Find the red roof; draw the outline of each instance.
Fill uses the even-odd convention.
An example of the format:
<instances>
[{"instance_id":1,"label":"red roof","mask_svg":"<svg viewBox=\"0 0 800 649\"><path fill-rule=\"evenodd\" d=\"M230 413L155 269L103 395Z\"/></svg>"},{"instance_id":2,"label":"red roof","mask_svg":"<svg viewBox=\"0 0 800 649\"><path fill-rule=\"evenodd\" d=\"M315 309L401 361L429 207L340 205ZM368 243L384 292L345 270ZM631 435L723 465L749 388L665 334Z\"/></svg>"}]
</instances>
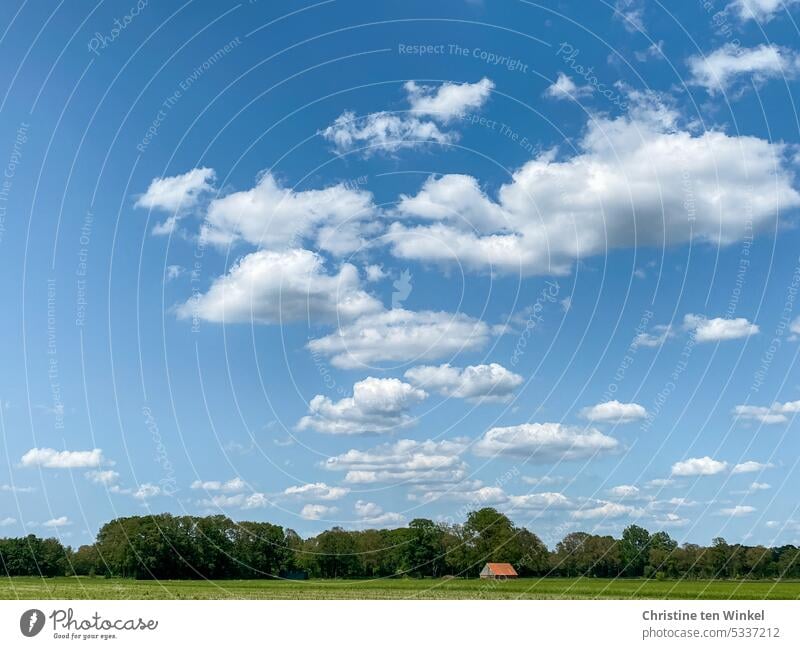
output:
<instances>
[{"instance_id":1,"label":"red roof","mask_svg":"<svg viewBox=\"0 0 800 649\"><path fill-rule=\"evenodd\" d=\"M510 563L487 563L487 565L492 574L499 576L517 576L517 574L513 567Z\"/></svg>"}]
</instances>

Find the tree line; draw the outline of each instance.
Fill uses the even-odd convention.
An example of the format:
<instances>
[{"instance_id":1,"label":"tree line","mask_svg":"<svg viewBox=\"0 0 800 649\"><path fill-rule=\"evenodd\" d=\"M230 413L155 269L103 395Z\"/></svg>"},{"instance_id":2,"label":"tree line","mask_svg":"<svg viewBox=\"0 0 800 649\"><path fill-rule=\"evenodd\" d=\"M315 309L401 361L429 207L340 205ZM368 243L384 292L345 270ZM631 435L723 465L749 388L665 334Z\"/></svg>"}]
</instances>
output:
<instances>
[{"instance_id":1,"label":"tree line","mask_svg":"<svg viewBox=\"0 0 800 649\"><path fill-rule=\"evenodd\" d=\"M100 528L95 543L74 550L55 539L43 539L33 536L0 539L0 563L7 576L44 576L97 575L143 579L293 578L306 575L315 578L435 577L476 577L485 562L509 562L523 576L768 579L772 578L800 578L800 548L790 545L771 547L730 544L718 537L707 547L691 544L680 545L665 532L651 533L635 524L626 528L619 539L577 531L567 534L551 552L533 531L515 525L507 516L490 507L468 513L465 523L453 525L417 518L404 528L350 531L336 527L304 540L293 530L262 522L235 522L223 515L201 517L164 514L116 518Z\"/></svg>"}]
</instances>

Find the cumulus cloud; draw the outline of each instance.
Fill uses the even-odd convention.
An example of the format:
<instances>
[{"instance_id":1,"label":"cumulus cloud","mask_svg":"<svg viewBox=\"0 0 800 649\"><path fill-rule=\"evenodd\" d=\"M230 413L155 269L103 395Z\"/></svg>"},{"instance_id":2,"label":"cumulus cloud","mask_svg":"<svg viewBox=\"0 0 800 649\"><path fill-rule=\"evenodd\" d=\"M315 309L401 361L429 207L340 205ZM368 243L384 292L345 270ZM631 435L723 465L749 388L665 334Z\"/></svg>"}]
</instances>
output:
<instances>
[{"instance_id":1,"label":"cumulus cloud","mask_svg":"<svg viewBox=\"0 0 800 649\"><path fill-rule=\"evenodd\" d=\"M637 498L640 494L640 489L633 485L619 485L610 489L609 492L612 496L619 498Z\"/></svg>"},{"instance_id":2,"label":"cumulus cloud","mask_svg":"<svg viewBox=\"0 0 800 649\"><path fill-rule=\"evenodd\" d=\"M191 489L218 492L233 493L245 490L247 487L246 483L239 477L235 477L225 482L219 481L207 481L195 480L191 485Z\"/></svg>"},{"instance_id":3,"label":"cumulus cloud","mask_svg":"<svg viewBox=\"0 0 800 649\"><path fill-rule=\"evenodd\" d=\"M409 148L431 143L444 144L455 142L458 138L458 133L441 130L437 124L431 121L382 111L361 117L350 111L345 111L329 126L321 132L322 136L332 143L336 152L342 154L358 149L367 157L378 151L396 151L402 148Z\"/></svg>"},{"instance_id":4,"label":"cumulus cloud","mask_svg":"<svg viewBox=\"0 0 800 649\"><path fill-rule=\"evenodd\" d=\"M169 177L161 177L153 179L145 193L137 199L135 206L145 208L167 211L177 211L181 209L187 209L195 206L203 193L213 191L214 170L209 168L195 168L183 174Z\"/></svg>"},{"instance_id":5,"label":"cumulus cloud","mask_svg":"<svg viewBox=\"0 0 800 649\"><path fill-rule=\"evenodd\" d=\"M354 510L361 523L373 525L399 524L403 522L404 518L401 514L393 512L385 512L382 507L372 502L360 500L355 503Z\"/></svg>"},{"instance_id":6,"label":"cumulus cloud","mask_svg":"<svg viewBox=\"0 0 800 649\"><path fill-rule=\"evenodd\" d=\"M774 465L770 463L760 463L752 460L737 464L736 464L732 470L732 474L737 474L759 472L769 468L772 468Z\"/></svg>"},{"instance_id":7,"label":"cumulus cloud","mask_svg":"<svg viewBox=\"0 0 800 649\"><path fill-rule=\"evenodd\" d=\"M338 511L336 507L327 506L319 504L306 504L302 509L300 514L302 518L309 520L318 520L326 516L334 514Z\"/></svg>"},{"instance_id":8,"label":"cumulus cloud","mask_svg":"<svg viewBox=\"0 0 800 649\"><path fill-rule=\"evenodd\" d=\"M603 518L611 519L637 515L641 513L637 508L631 506L610 502L602 502L585 508L580 509L572 513L573 518L579 520L583 520Z\"/></svg>"},{"instance_id":9,"label":"cumulus cloud","mask_svg":"<svg viewBox=\"0 0 800 649\"><path fill-rule=\"evenodd\" d=\"M745 318L715 318L709 319L702 315L686 314L684 318L684 329L693 331L696 342L714 342L744 338L753 335L758 334L760 330L758 326L750 322Z\"/></svg>"},{"instance_id":10,"label":"cumulus cloud","mask_svg":"<svg viewBox=\"0 0 800 649\"><path fill-rule=\"evenodd\" d=\"M350 488L340 487L333 487L321 482L317 482L296 486L291 486L284 490L284 495L309 499L330 500L337 500L345 496L350 492Z\"/></svg>"},{"instance_id":11,"label":"cumulus cloud","mask_svg":"<svg viewBox=\"0 0 800 649\"><path fill-rule=\"evenodd\" d=\"M574 154L559 157L555 151L544 152L524 165L491 197L471 177L451 174L429 178L415 196L400 196L396 216L384 236L397 258L517 274L567 274L577 259L631 246L670 246L695 241L725 246L772 224L779 213L800 204L800 194L792 187L793 175L784 161L786 147L756 137L732 135L712 130L698 134L680 127L677 114L664 106L650 107L646 98L637 99L629 114L615 118L594 117L588 124Z\"/></svg>"},{"instance_id":12,"label":"cumulus cloud","mask_svg":"<svg viewBox=\"0 0 800 649\"><path fill-rule=\"evenodd\" d=\"M447 122L462 115L466 111L480 109L488 99L495 86L492 81L485 77L475 83L458 83L446 82L438 86L420 85L413 81L408 82L403 86L407 93L411 112L418 115L428 116L443 122Z\"/></svg>"},{"instance_id":13,"label":"cumulus cloud","mask_svg":"<svg viewBox=\"0 0 800 649\"><path fill-rule=\"evenodd\" d=\"M745 516L753 513L757 510L751 506L742 505L738 505L730 508L724 508L719 511L720 514L728 516L735 517Z\"/></svg>"},{"instance_id":14,"label":"cumulus cloud","mask_svg":"<svg viewBox=\"0 0 800 649\"><path fill-rule=\"evenodd\" d=\"M798 0L734 0L725 10L732 10L741 21L755 20L759 22L768 22L780 12L788 11L790 6L797 4Z\"/></svg>"},{"instance_id":15,"label":"cumulus cloud","mask_svg":"<svg viewBox=\"0 0 800 649\"><path fill-rule=\"evenodd\" d=\"M268 172L263 174L253 188L232 193L210 202L200 238L216 245L229 245L238 241L243 241L263 249L281 250L300 247L309 240L316 248L338 255L350 253L363 245L363 234L373 231L368 221L375 216L376 211L371 192L341 183L326 188L302 191L282 186L272 174Z\"/></svg>"},{"instance_id":16,"label":"cumulus cloud","mask_svg":"<svg viewBox=\"0 0 800 649\"><path fill-rule=\"evenodd\" d=\"M4 527L13 525L16 523L16 519L12 517L7 517L0 519L0 527Z\"/></svg>"},{"instance_id":17,"label":"cumulus cloud","mask_svg":"<svg viewBox=\"0 0 800 649\"><path fill-rule=\"evenodd\" d=\"M575 100L592 94L592 87L587 85L585 86L577 86L569 76L563 73L559 73L556 81L549 86L545 91L545 96L556 100L567 99Z\"/></svg>"},{"instance_id":18,"label":"cumulus cloud","mask_svg":"<svg viewBox=\"0 0 800 649\"><path fill-rule=\"evenodd\" d=\"M146 500L156 496L161 495L162 491L160 487L151 483L143 483L130 493L133 497L139 500Z\"/></svg>"},{"instance_id":19,"label":"cumulus cloud","mask_svg":"<svg viewBox=\"0 0 800 649\"><path fill-rule=\"evenodd\" d=\"M421 441L404 439L390 444L384 444L365 451L353 449L337 456L330 457L324 464L325 469L336 471L346 471L345 482L354 484L413 482L456 482L464 478L466 466L461 456L467 447L467 440L460 439L436 441L431 440Z\"/></svg>"},{"instance_id":20,"label":"cumulus cloud","mask_svg":"<svg viewBox=\"0 0 800 649\"><path fill-rule=\"evenodd\" d=\"M433 360L463 351L475 351L485 346L489 340L491 329L486 323L463 314L453 314L444 312L422 311L417 312L404 309L394 309L362 316L352 323L342 325L335 333L308 342L308 347L313 353L331 357L333 365L347 370L382 361L410 362L417 360Z\"/></svg>"},{"instance_id":21,"label":"cumulus cloud","mask_svg":"<svg viewBox=\"0 0 800 649\"><path fill-rule=\"evenodd\" d=\"M762 44L752 48L742 48L728 42L718 49L707 54L690 57L687 62L691 74L690 83L704 88L711 94L727 90L741 77L746 75L756 83L761 83L771 78L793 77L800 67L800 58L796 52L773 44Z\"/></svg>"},{"instance_id":22,"label":"cumulus cloud","mask_svg":"<svg viewBox=\"0 0 800 649\"><path fill-rule=\"evenodd\" d=\"M214 170L209 168L195 168L186 173L175 176L154 178L145 193L137 199L134 206L173 213L164 222L156 225L153 229L153 234L170 234L178 223L181 215L195 207L200 201L203 195L214 190L213 183L215 176Z\"/></svg>"},{"instance_id":23,"label":"cumulus cloud","mask_svg":"<svg viewBox=\"0 0 800 649\"><path fill-rule=\"evenodd\" d=\"M415 384L448 397L463 398L473 402L489 401L506 402L511 399L513 391L523 383L523 377L510 371L498 363L490 363L459 368L446 364L435 366L418 366L405 372L405 378Z\"/></svg>"},{"instance_id":24,"label":"cumulus cloud","mask_svg":"<svg viewBox=\"0 0 800 649\"><path fill-rule=\"evenodd\" d=\"M542 511L549 510L563 510L575 508L574 502L562 493L554 492L541 492L522 495L511 495L508 499L511 509L532 510Z\"/></svg>"},{"instance_id":25,"label":"cumulus cloud","mask_svg":"<svg viewBox=\"0 0 800 649\"><path fill-rule=\"evenodd\" d=\"M427 392L395 378L384 379L369 377L353 385L353 397L348 397L335 402L325 395L317 395L309 403L310 414L302 418L297 426L299 430L312 429L322 433L337 434L383 433L392 431L412 424L414 420L408 413L409 409L427 398Z\"/></svg>"},{"instance_id":26,"label":"cumulus cloud","mask_svg":"<svg viewBox=\"0 0 800 649\"><path fill-rule=\"evenodd\" d=\"M339 319L347 320L382 309L381 303L362 289L357 269L351 264L343 264L336 275L325 272L323 259L316 253L302 249L292 249L280 252L260 250L244 256L231 267L227 274L214 280L207 292L194 296L177 308L177 315L182 318L199 318L210 322L229 323L255 322L263 324L285 323L298 320L309 320L313 322L335 322Z\"/></svg>"},{"instance_id":27,"label":"cumulus cloud","mask_svg":"<svg viewBox=\"0 0 800 649\"><path fill-rule=\"evenodd\" d=\"M416 147L430 143L445 144L458 140L458 133L451 131L442 131L438 123L445 124L469 110L477 110L485 103L494 85L490 80L485 78L474 84L443 83L437 87L408 82L404 86L410 108L408 113L381 111L359 117L352 111L345 111L329 126L319 133L327 140L332 143L336 152L341 154L360 148L363 155L368 156L377 151L395 151L401 148Z\"/></svg>"},{"instance_id":28,"label":"cumulus cloud","mask_svg":"<svg viewBox=\"0 0 800 649\"><path fill-rule=\"evenodd\" d=\"M622 24L626 31L633 33L638 32L645 32L646 30L644 23L644 14L645 6L643 0L615 0L614 7L614 18L618 19Z\"/></svg>"},{"instance_id":29,"label":"cumulus cloud","mask_svg":"<svg viewBox=\"0 0 800 649\"><path fill-rule=\"evenodd\" d=\"M692 458L677 462L672 467L672 474L675 476L705 476L718 474L726 470L728 466L727 462L714 460L708 456L700 458Z\"/></svg>"},{"instance_id":30,"label":"cumulus cloud","mask_svg":"<svg viewBox=\"0 0 800 649\"><path fill-rule=\"evenodd\" d=\"M68 526L73 523L65 516L60 517L54 518L47 521L42 524L44 527L51 528L56 528Z\"/></svg>"},{"instance_id":31,"label":"cumulus cloud","mask_svg":"<svg viewBox=\"0 0 800 649\"><path fill-rule=\"evenodd\" d=\"M119 473L113 470L94 470L86 473L85 476L92 482L96 484L109 485L118 481L119 477Z\"/></svg>"},{"instance_id":32,"label":"cumulus cloud","mask_svg":"<svg viewBox=\"0 0 800 649\"><path fill-rule=\"evenodd\" d=\"M238 493L230 495L222 493L213 496L209 498L198 501L198 505L212 509L219 509L223 510L233 508L237 508L245 510L262 508L272 504L266 494L258 492L251 493Z\"/></svg>"},{"instance_id":33,"label":"cumulus cloud","mask_svg":"<svg viewBox=\"0 0 800 649\"><path fill-rule=\"evenodd\" d=\"M662 346L668 339L675 337L675 333L673 327L669 325L655 325L651 332L643 332L636 335L633 342L634 348L643 347L653 348Z\"/></svg>"},{"instance_id":34,"label":"cumulus cloud","mask_svg":"<svg viewBox=\"0 0 800 649\"><path fill-rule=\"evenodd\" d=\"M617 440L593 428L586 429L555 423L531 423L514 426L491 428L472 448L476 454L481 456L506 455L525 457L534 462L544 462L565 461L582 459L619 450L620 444Z\"/></svg>"},{"instance_id":35,"label":"cumulus cloud","mask_svg":"<svg viewBox=\"0 0 800 649\"><path fill-rule=\"evenodd\" d=\"M800 401L782 403L776 402L769 406L737 405L733 410L733 414L739 419L759 421L764 424L779 424L789 422L789 415L793 415L800 412Z\"/></svg>"},{"instance_id":36,"label":"cumulus cloud","mask_svg":"<svg viewBox=\"0 0 800 649\"><path fill-rule=\"evenodd\" d=\"M100 449L95 449L88 451L60 451L50 448L32 448L21 457L21 465L25 467L32 467L37 466L55 469L89 468L98 467L106 462Z\"/></svg>"},{"instance_id":37,"label":"cumulus cloud","mask_svg":"<svg viewBox=\"0 0 800 649\"><path fill-rule=\"evenodd\" d=\"M670 512L661 517L656 518L656 523L662 526L666 526L681 527L686 526L690 521L689 519L683 518L677 514Z\"/></svg>"},{"instance_id":38,"label":"cumulus cloud","mask_svg":"<svg viewBox=\"0 0 800 649\"><path fill-rule=\"evenodd\" d=\"M622 403L616 400L602 403L586 408L581 411L581 416L590 421L608 423L628 423L647 418L647 410L642 406L635 403Z\"/></svg>"}]
</instances>

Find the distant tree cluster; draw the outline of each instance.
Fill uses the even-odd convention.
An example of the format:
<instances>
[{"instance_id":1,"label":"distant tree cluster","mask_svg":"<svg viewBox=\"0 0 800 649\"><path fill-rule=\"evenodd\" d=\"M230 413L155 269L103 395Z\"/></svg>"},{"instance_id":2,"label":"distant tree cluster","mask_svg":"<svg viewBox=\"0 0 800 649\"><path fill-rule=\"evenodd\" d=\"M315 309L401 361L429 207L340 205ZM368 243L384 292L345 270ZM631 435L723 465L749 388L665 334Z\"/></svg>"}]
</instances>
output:
<instances>
[{"instance_id":1,"label":"distant tree cluster","mask_svg":"<svg viewBox=\"0 0 800 649\"><path fill-rule=\"evenodd\" d=\"M349 531L336 527L304 540L295 531L268 523L236 522L222 515L203 517L164 514L118 518L101 527L95 543L73 550L54 539L41 539L32 535L22 538L0 539L0 558L5 575L14 576L100 575L141 579L174 579L279 578L304 573L316 578L340 578L476 576L485 562L510 562L521 576L700 578L800 578L800 549L791 545L775 547L732 545L717 537L709 548L687 543L680 547L665 531L652 534L635 524L626 528L620 539L581 532L569 533L551 552L532 531L516 526L507 516L490 507L469 513L463 525L449 525L416 518L406 528Z\"/></svg>"}]
</instances>

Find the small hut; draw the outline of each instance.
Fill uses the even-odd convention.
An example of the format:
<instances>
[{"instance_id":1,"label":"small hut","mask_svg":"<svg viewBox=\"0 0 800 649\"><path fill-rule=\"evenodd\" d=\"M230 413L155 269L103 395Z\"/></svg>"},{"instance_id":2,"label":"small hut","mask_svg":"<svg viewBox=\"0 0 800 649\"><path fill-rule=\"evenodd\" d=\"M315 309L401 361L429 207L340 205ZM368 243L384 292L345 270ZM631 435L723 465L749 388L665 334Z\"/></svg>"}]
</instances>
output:
<instances>
[{"instance_id":1,"label":"small hut","mask_svg":"<svg viewBox=\"0 0 800 649\"><path fill-rule=\"evenodd\" d=\"M517 578L518 574L510 563L487 563L481 571L480 574L480 578L485 579L508 579Z\"/></svg>"}]
</instances>

